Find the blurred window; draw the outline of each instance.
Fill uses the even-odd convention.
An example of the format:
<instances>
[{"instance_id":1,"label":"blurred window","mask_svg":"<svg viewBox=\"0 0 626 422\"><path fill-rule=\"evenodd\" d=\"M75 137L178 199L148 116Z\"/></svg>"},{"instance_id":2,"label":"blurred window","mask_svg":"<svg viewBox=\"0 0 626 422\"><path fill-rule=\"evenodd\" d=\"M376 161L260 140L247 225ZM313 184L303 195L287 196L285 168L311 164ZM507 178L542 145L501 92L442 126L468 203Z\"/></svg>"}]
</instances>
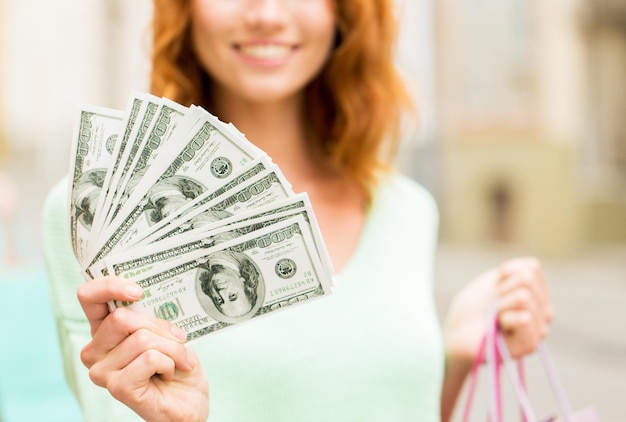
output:
<instances>
[{"instance_id":1,"label":"blurred window","mask_svg":"<svg viewBox=\"0 0 626 422\"><path fill-rule=\"evenodd\" d=\"M515 125L520 121L527 121L532 113L533 75L533 36L531 22L531 2L524 0L475 0L470 2L464 2L459 16L461 32L458 38L458 52L461 58L455 79L460 80L462 112L464 119L469 122L478 122L488 125L500 120Z\"/></svg>"}]
</instances>

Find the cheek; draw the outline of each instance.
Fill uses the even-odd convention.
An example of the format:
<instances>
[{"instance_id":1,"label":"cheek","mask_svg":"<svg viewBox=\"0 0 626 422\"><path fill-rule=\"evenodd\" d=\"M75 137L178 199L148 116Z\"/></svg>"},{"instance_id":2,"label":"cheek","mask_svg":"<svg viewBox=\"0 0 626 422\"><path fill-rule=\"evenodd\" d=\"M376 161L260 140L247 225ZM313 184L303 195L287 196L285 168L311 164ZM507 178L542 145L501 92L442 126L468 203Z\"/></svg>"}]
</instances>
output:
<instances>
[{"instance_id":1,"label":"cheek","mask_svg":"<svg viewBox=\"0 0 626 422\"><path fill-rule=\"evenodd\" d=\"M211 42L213 40L220 39L220 33L223 32L222 24L229 21L227 16L217 8L210 6L211 0L191 0L190 8L191 18L191 36L194 49L200 53L203 51L210 51L214 48Z\"/></svg>"},{"instance_id":2,"label":"cheek","mask_svg":"<svg viewBox=\"0 0 626 422\"><path fill-rule=\"evenodd\" d=\"M300 22L301 27L306 29L309 34L318 41L320 48L323 48L325 54L329 53L332 49L336 35L337 25L333 11L329 8L322 9L318 8L303 14L303 18Z\"/></svg>"}]
</instances>

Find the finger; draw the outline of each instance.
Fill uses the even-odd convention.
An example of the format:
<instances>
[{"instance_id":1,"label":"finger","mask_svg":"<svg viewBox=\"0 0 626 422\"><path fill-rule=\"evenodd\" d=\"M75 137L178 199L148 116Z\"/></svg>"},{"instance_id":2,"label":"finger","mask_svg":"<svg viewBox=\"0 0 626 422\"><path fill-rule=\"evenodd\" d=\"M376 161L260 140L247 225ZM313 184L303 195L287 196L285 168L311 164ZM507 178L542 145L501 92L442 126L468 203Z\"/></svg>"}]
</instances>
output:
<instances>
[{"instance_id":1,"label":"finger","mask_svg":"<svg viewBox=\"0 0 626 422\"><path fill-rule=\"evenodd\" d=\"M113 300L128 301L136 301L141 297L142 293L141 287L134 283L129 282L118 277L105 277L82 283L77 290L77 297L90 324L92 336L96 333L100 325L109 313L108 302Z\"/></svg>"},{"instance_id":2,"label":"finger","mask_svg":"<svg viewBox=\"0 0 626 422\"><path fill-rule=\"evenodd\" d=\"M543 274L537 261L532 259L520 259L506 262L502 269L502 276L498 286L498 320L513 356L518 357L534 351L541 340L547 336L552 316L552 311L547 288Z\"/></svg>"},{"instance_id":3,"label":"finger","mask_svg":"<svg viewBox=\"0 0 626 422\"><path fill-rule=\"evenodd\" d=\"M102 322L91 343L93 351L93 356L87 356L86 360L91 360L96 361L102 359L128 337L140 329L146 329L157 335L182 344L186 339L186 334L183 330L171 323L153 316L122 307L116 309L107 316Z\"/></svg>"},{"instance_id":4,"label":"finger","mask_svg":"<svg viewBox=\"0 0 626 422\"><path fill-rule=\"evenodd\" d=\"M498 283L497 293L499 301L502 302L500 309L510 307L517 309L532 309L534 314L542 324L549 324L552 317L552 313L549 296L545 287L545 281L542 274L531 269L525 268L513 273L503 276Z\"/></svg>"},{"instance_id":5,"label":"finger","mask_svg":"<svg viewBox=\"0 0 626 422\"><path fill-rule=\"evenodd\" d=\"M540 263L536 258L528 257L524 258L518 258L507 261L499 268L502 276L501 280L503 280L514 274L522 272L529 276L529 280L533 280L535 283L532 287L536 289L537 296L545 302L549 302L549 290Z\"/></svg>"},{"instance_id":6,"label":"finger","mask_svg":"<svg viewBox=\"0 0 626 422\"><path fill-rule=\"evenodd\" d=\"M173 380L175 372L175 365L171 358L153 349L144 352L140 355L127 366L111 375L104 386L109 390L113 397L125 403L135 401L148 392L154 379L152 377L156 374L167 380Z\"/></svg>"},{"instance_id":7,"label":"finger","mask_svg":"<svg viewBox=\"0 0 626 422\"><path fill-rule=\"evenodd\" d=\"M509 288L498 292L498 311L501 312L508 310L517 310L521 311L526 310L530 311L534 315L542 312L540 308L540 299L535 291L524 280L523 276L513 276L508 281Z\"/></svg>"},{"instance_id":8,"label":"finger","mask_svg":"<svg viewBox=\"0 0 626 422\"><path fill-rule=\"evenodd\" d=\"M499 315L499 324L501 325L503 334L512 357L517 358L535 351L541 338L537 325L533 321L533 317L528 311L508 310Z\"/></svg>"},{"instance_id":9,"label":"finger","mask_svg":"<svg viewBox=\"0 0 626 422\"><path fill-rule=\"evenodd\" d=\"M105 358L95 362L90 368L90 376L102 384L109 374L116 372L129 365L144 353L150 350L155 350L164 355L168 356L173 361L176 368L182 371L190 371L195 366L190 363L186 348L183 343L159 336L147 329L139 329L117 346L117 347L107 354Z\"/></svg>"},{"instance_id":10,"label":"finger","mask_svg":"<svg viewBox=\"0 0 626 422\"><path fill-rule=\"evenodd\" d=\"M507 311L527 312L530 316L530 320L535 326L541 338L544 338L547 334L551 316L550 306L537 290L536 283L533 279L534 275L524 272L519 272L508 277L501 287L498 299L498 311L499 315ZM517 330L513 325L502 329L510 331Z\"/></svg>"}]
</instances>

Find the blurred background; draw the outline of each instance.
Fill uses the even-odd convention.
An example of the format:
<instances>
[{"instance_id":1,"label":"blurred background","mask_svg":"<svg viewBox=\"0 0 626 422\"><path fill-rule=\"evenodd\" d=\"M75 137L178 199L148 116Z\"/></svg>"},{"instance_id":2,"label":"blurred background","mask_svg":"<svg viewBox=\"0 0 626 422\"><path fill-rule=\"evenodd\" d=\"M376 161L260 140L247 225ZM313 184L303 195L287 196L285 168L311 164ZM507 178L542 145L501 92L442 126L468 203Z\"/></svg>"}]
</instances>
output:
<instances>
[{"instance_id":1,"label":"blurred background","mask_svg":"<svg viewBox=\"0 0 626 422\"><path fill-rule=\"evenodd\" d=\"M436 291L442 318L454 292L475 275L515 255L535 255L543 261L557 312L548 343L574 408L595 404L603 421L626 421L626 240L626 2L622 0L396 0L401 22L397 61L418 103L423 119L419 130L407 132L398 163L402 170L428 187L440 204L441 224ZM41 210L47 191L67 172L76 105L79 101L123 110L132 89L147 91L150 0L95 0L0 0L0 287L3 312L0 369L0 421L7 422L21 420L81 420L73 398L65 386L49 302L41 249ZM528 381L531 397L540 414L558 409L539 367L530 357ZM476 405L476 420L484 420L484 407Z\"/></svg>"}]
</instances>

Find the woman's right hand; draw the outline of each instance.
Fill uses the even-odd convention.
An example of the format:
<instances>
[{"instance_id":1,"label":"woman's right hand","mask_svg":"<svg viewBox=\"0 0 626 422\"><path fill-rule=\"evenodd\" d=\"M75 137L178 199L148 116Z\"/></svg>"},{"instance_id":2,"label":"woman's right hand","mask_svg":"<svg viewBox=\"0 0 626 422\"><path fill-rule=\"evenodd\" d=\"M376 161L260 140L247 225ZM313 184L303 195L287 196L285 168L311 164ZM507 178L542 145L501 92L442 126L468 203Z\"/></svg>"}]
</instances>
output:
<instances>
[{"instance_id":1,"label":"woman's right hand","mask_svg":"<svg viewBox=\"0 0 626 422\"><path fill-rule=\"evenodd\" d=\"M208 384L197 355L193 349L185 346L185 334L183 330L168 322L152 316L120 307L109 313L107 302L112 300L135 301L141 297L142 291L138 285L117 277L104 277L83 283L78 289L77 296L91 327L92 340L82 349L81 360L88 369L90 377L94 383L109 390L112 396L126 405L147 421L206 421L209 410L209 399Z\"/></svg>"}]
</instances>

